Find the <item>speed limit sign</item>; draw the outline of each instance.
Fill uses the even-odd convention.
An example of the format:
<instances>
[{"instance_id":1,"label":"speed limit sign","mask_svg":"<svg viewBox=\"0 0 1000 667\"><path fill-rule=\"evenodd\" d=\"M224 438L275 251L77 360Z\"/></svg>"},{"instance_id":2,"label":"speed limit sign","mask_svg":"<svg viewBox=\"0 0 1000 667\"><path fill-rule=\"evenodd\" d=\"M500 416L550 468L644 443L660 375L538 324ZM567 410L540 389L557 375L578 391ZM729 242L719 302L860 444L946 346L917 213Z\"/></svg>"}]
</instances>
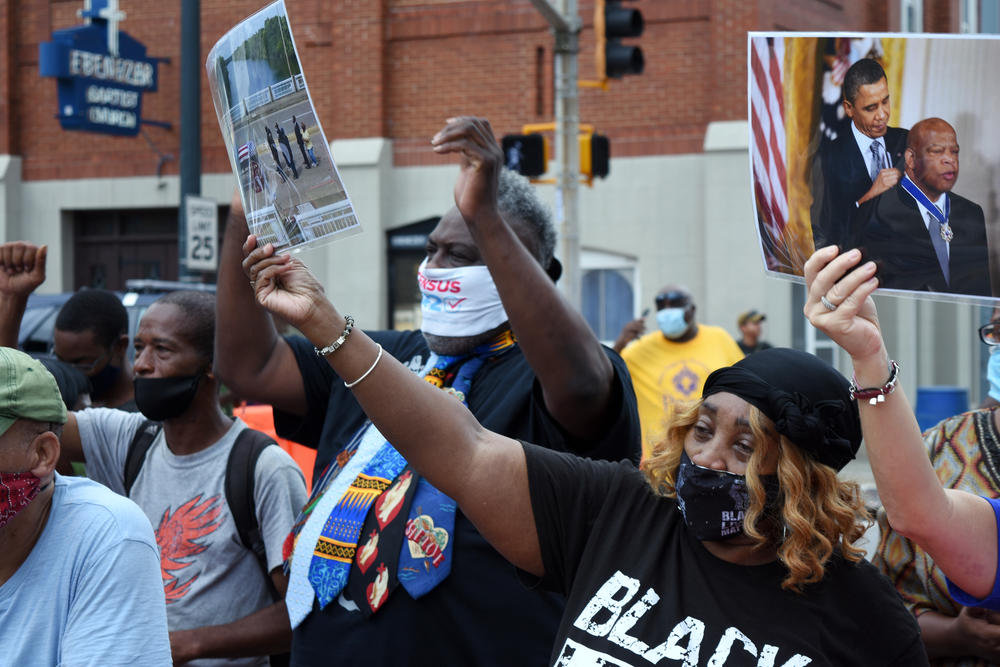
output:
<instances>
[{"instance_id":1,"label":"speed limit sign","mask_svg":"<svg viewBox=\"0 0 1000 667\"><path fill-rule=\"evenodd\" d=\"M218 262L218 223L216 202L210 199L191 195L186 195L185 200L186 222L186 267L191 270L212 271L216 270Z\"/></svg>"}]
</instances>

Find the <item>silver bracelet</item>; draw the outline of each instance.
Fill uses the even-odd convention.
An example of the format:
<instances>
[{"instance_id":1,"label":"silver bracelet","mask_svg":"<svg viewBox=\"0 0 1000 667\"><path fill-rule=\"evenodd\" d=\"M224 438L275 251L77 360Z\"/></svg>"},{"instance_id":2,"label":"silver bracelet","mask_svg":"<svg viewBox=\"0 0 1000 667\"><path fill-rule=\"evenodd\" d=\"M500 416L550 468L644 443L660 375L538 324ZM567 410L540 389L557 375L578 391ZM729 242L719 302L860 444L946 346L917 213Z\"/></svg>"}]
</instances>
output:
<instances>
[{"instance_id":1,"label":"silver bracelet","mask_svg":"<svg viewBox=\"0 0 1000 667\"><path fill-rule=\"evenodd\" d=\"M334 352L345 343L352 330L355 323L354 319L349 315L345 315L344 317L346 324L344 331L341 334L336 340L322 349L313 347L318 356L326 356Z\"/></svg>"},{"instance_id":2,"label":"silver bracelet","mask_svg":"<svg viewBox=\"0 0 1000 667\"><path fill-rule=\"evenodd\" d=\"M889 377L885 384L880 387L864 388L858 388L856 376L853 376L849 386L850 399L854 400L868 400L870 405L875 406L879 403L885 402L885 396L894 392L898 382L899 364L894 360L889 360Z\"/></svg>"},{"instance_id":3,"label":"silver bracelet","mask_svg":"<svg viewBox=\"0 0 1000 667\"><path fill-rule=\"evenodd\" d=\"M377 343L378 349L378 353L372 365L358 378L354 381L349 383L345 381L343 385L347 388L351 388L357 385L369 375L376 367L383 355L383 349L381 345Z\"/></svg>"}]
</instances>

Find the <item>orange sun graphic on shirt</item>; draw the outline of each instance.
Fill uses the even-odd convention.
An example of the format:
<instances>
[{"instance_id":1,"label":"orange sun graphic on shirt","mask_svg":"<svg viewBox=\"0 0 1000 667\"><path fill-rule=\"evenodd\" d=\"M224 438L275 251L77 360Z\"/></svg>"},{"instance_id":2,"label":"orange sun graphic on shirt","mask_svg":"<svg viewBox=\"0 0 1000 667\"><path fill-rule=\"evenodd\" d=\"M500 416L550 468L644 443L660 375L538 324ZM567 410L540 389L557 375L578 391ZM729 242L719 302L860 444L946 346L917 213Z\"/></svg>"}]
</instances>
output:
<instances>
[{"instance_id":1,"label":"orange sun graphic on shirt","mask_svg":"<svg viewBox=\"0 0 1000 667\"><path fill-rule=\"evenodd\" d=\"M202 501L199 495L182 504L172 515L169 506L165 511L155 532L156 540L161 555L161 570L167 605L180 600L187 594L191 586L198 578L198 573L183 582L177 573L191 565L194 557L206 550L208 545L197 541L214 532L222 524L220 497L216 495Z\"/></svg>"}]
</instances>

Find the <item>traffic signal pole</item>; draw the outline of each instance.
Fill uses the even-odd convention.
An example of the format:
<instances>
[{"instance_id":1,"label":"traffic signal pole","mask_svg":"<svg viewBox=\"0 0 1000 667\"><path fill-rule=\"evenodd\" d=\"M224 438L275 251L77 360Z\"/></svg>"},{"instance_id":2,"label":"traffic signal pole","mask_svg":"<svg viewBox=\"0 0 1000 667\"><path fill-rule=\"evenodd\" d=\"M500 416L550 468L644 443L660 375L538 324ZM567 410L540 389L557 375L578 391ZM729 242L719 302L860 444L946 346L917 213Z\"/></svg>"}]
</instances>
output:
<instances>
[{"instance_id":1,"label":"traffic signal pole","mask_svg":"<svg viewBox=\"0 0 1000 667\"><path fill-rule=\"evenodd\" d=\"M557 7L546 0L530 0L550 24L555 38L554 56L556 129L555 134L558 169L555 213L560 235L560 260L563 266L561 285L564 294L571 305L579 310L581 306L580 243L578 212L579 208L579 145L578 46L581 27L576 0L557 0Z\"/></svg>"},{"instance_id":2,"label":"traffic signal pole","mask_svg":"<svg viewBox=\"0 0 1000 667\"><path fill-rule=\"evenodd\" d=\"M196 283L198 274L187 267L187 232L188 224L186 206L187 195L201 195L201 106L200 99L202 68L200 49L200 0L181 0L181 108L180 139L180 191L178 241L179 280Z\"/></svg>"}]
</instances>

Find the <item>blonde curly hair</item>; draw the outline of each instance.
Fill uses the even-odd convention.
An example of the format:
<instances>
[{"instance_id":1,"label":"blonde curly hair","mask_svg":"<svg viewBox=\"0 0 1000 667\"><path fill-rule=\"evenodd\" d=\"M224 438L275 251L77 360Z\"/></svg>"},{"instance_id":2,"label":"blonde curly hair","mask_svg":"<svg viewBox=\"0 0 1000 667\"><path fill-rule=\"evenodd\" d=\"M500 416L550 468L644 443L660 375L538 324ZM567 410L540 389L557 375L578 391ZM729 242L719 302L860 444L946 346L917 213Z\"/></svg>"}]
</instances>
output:
<instances>
[{"instance_id":1,"label":"blonde curly hair","mask_svg":"<svg viewBox=\"0 0 1000 667\"><path fill-rule=\"evenodd\" d=\"M744 533L761 545L776 540L778 557L789 572L781 584L783 589L802 592L804 585L821 581L826 565L836 549L848 562L857 563L864 557L864 551L854 545L872 523L857 483L840 480L834 469L813 459L783 435L775 439L768 435L770 420L755 406L748 404L748 419L755 446L748 461L745 475L749 494L749 507L744 518ZM651 455L642 462L641 469L655 494L676 499L676 479L686 436L697 421L702 401L674 406L663 439L652 448ZM762 461L777 447L777 473L780 489L775 512L765 507L766 494L760 471Z\"/></svg>"}]
</instances>

